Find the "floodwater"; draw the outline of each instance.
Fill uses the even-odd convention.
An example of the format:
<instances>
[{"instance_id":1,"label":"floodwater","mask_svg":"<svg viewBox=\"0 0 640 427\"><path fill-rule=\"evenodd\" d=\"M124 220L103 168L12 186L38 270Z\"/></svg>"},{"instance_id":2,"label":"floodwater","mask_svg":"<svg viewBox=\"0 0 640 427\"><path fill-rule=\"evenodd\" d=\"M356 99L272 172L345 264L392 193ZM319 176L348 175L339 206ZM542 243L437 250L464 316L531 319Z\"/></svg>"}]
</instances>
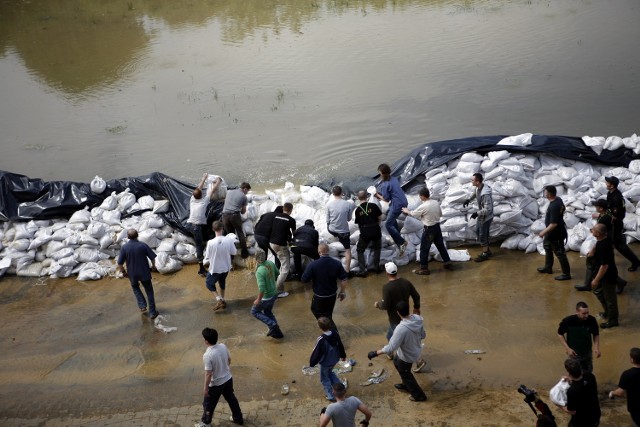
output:
<instances>
[{"instance_id":1,"label":"floodwater","mask_svg":"<svg viewBox=\"0 0 640 427\"><path fill-rule=\"evenodd\" d=\"M200 333L204 326L216 327L231 353L235 387L241 402L281 399L280 388L285 381L293 386L289 398L315 408L324 400L317 376L301 375L319 333L310 310L311 287L295 281L285 284L292 295L277 301L274 312L286 337L281 342L265 337L266 327L248 313L257 290L251 270L239 268L231 273L227 289L228 310L214 313L212 299L192 265L172 276L153 275L159 311L168 318L162 323L179 328L168 335L154 329L152 322L139 314L127 279L105 279L95 282L4 278L0 290L1 347L0 358L0 416L19 419L91 416L195 405L201 401L203 343ZM473 414L473 407L466 407L460 396L484 396L482 392L507 389L510 399L489 405L489 411L476 419L479 424L493 418L497 411L519 410L526 421L531 415L516 390L520 384L547 391L563 373L564 352L555 332L562 317L574 313L576 301L585 300L595 315L601 309L593 294L575 292L571 282L555 282L552 276L535 272L543 257L495 248L496 258L484 263L457 263L451 273L434 261L431 276L414 276L407 265L399 273L412 281L420 292L427 333L424 352L432 372L417 375L430 397L432 418L447 407L458 414ZM368 366L366 353L385 344L387 314L373 307L387 278L383 275L371 275L365 279L350 280L345 301L337 304L334 314L349 356L359 363L346 375L356 395L366 402L382 402L378 412L395 408L385 400L397 395L392 386L398 375L385 357L375 358L373 367ZM640 294L633 272L625 275L631 282L619 298L621 327L601 332L602 357L594 362L601 391L610 390L628 364L628 349L640 342L638 301ZM392 376L385 383L364 388L358 386L372 369L385 367ZM623 403L605 412L603 426L621 425L625 415ZM584 273L583 261L574 253L569 254L576 283ZM285 425L267 423L269 410L254 416L251 425ZM483 350L485 354L467 355L464 350ZM620 270L626 272L626 262L620 262ZM311 421L289 425L312 425Z\"/></svg>"},{"instance_id":2,"label":"floodwater","mask_svg":"<svg viewBox=\"0 0 640 427\"><path fill-rule=\"evenodd\" d=\"M534 133L540 134L626 136L638 131L637 101L640 96L640 55L636 54L640 31L640 4L635 0L602 1L414 0L221 1L87 0L1 0L0 5L0 169L45 179L89 182L96 174L111 179L158 171L196 183L203 171L224 175L231 184L247 179L253 183L280 186L285 179L301 184L325 179L374 174L380 161L393 162L425 142L479 135Z\"/></svg>"}]
</instances>

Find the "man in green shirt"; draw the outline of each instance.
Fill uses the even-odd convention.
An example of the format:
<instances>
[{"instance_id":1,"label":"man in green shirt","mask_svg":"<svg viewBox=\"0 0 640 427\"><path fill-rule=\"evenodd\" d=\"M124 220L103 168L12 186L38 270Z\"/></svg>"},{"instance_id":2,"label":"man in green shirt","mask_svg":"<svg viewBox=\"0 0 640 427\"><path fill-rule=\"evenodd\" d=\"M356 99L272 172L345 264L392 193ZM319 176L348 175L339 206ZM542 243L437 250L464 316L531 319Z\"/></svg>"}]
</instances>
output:
<instances>
[{"instance_id":1,"label":"man in green shirt","mask_svg":"<svg viewBox=\"0 0 640 427\"><path fill-rule=\"evenodd\" d=\"M283 338L284 336L272 311L274 304L277 299L276 280L279 274L279 270L273 262L266 260L266 253L261 249L257 249L255 256L257 265L255 274L258 286L259 293L253 304L251 314L270 328L267 335L277 339Z\"/></svg>"}]
</instances>

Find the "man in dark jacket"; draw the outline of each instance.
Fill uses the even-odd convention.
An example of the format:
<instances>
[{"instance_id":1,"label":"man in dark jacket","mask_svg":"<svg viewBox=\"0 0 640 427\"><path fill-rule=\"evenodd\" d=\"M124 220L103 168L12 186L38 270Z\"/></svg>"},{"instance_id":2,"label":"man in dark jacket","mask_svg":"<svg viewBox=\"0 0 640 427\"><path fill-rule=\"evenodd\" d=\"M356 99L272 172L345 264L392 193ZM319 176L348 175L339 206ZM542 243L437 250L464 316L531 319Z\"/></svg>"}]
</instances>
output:
<instances>
[{"instance_id":1,"label":"man in dark jacket","mask_svg":"<svg viewBox=\"0 0 640 427\"><path fill-rule=\"evenodd\" d=\"M304 224L304 225L296 229L294 233L293 242L291 249L294 257L294 268L298 279L303 274L302 261L302 255L305 255L316 261L320 257L318 253L319 235L318 231L315 229L313 220L307 219Z\"/></svg>"},{"instance_id":2,"label":"man in dark jacket","mask_svg":"<svg viewBox=\"0 0 640 427\"><path fill-rule=\"evenodd\" d=\"M296 228L296 222L290 215L294 206L290 203L283 204L283 212L275 215L273 219L270 235L270 247L276 253L281 265L279 269L280 273L277 280L277 284L278 298L282 298L290 295L285 290L284 285L290 270L290 259L291 257L288 245L293 239L293 234Z\"/></svg>"},{"instance_id":3,"label":"man in dark jacket","mask_svg":"<svg viewBox=\"0 0 640 427\"><path fill-rule=\"evenodd\" d=\"M254 238L259 248L263 250L267 255L270 251L274 257L276 266L280 269L280 262L275 251L271 248L269 243L274 216L283 213L283 206L278 205L273 212L266 213L261 216L254 228Z\"/></svg>"},{"instance_id":4,"label":"man in dark jacket","mask_svg":"<svg viewBox=\"0 0 640 427\"><path fill-rule=\"evenodd\" d=\"M310 357L309 367L320 365L320 381L323 386L327 400L334 402L336 401L332 387L333 384L341 382L333 371L334 367L338 361L346 359L346 353L338 332L334 327L332 320L326 317L320 317L318 320L318 325L323 334L317 338L316 344Z\"/></svg>"},{"instance_id":5,"label":"man in dark jacket","mask_svg":"<svg viewBox=\"0 0 640 427\"><path fill-rule=\"evenodd\" d=\"M359 204L354 212L355 218L355 223L359 226L360 236L357 245L357 254L359 266L359 270L355 275L359 277L366 277L367 273L367 263L364 254L367 247L371 244L373 252L373 269L378 273L382 271L380 266L381 240L382 235L380 225L380 219L382 212L376 203L371 203L367 201L367 194L363 189L357 193Z\"/></svg>"},{"instance_id":6,"label":"man in dark jacket","mask_svg":"<svg viewBox=\"0 0 640 427\"><path fill-rule=\"evenodd\" d=\"M592 229L592 234L597 240L595 249L593 270L595 274L591 284L594 293L603 306L604 310L603 317L607 318L607 322L600 325L603 329L614 327L619 325L618 320L618 309L616 289L616 284L618 277L618 273L611 241L607 236L606 226L603 224L596 224Z\"/></svg>"},{"instance_id":7,"label":"man in dark jacket","mask_svg":"<svg viewBox=\"0 0 640 427\"><path fill-rule=\"evenodd\" d=\"M561 408L572 416L569 426L594 427L599 425L601 413L598 397L597 383L595 376L591 373L583 372L579 361L575 359L567 359L565 362L565 368L568 374L566 378L570 383L570 387L567 391L567 405Z\"/></svg>"},{"instance_id":8,"label":"man in dark jacket","mask_svg":"<svg viewBox=\"0 0 640 427\"><path fill-rule=\"evenodd\" d=\"M565 206L561 198L557 196L557 189L554 185L549 185L544 188L545 197L550 201L545 217L545 224L546 228L539 233L539 236L543 238L543 247L545 251L545 265L537 269L538 272L551 274L554 261L554 253L557 258L561 266L562 274L555 277L555 280L571 280L571 275L569 262L565 252L564 243L568 235L565 223L563 217L565 210Z\"/></svg>"},{"instance_id":9,"label":"man in dark jacket","mask_svg":"<svg viewBox=\"0 0 640 427\"><path fill-rule=\"evenodd\" d=\"M335 259L329 256L329 246L325 243L321 243L318 247L320 258L310 263L302 276L301 281L306 283L312 280L313 296L311 306L311 310L316 318L325 317L332 319L332 315L337 297L341 302L346 297L345 291L348 277L341 263ZM340 280L340 291L338 292L337 280Z\"/></svg>"},{"instance_id":10,"label":"man in dark jacket","mask_svg":"<svg viewBox=\"0 0 640 427\"><path fill-rule=\"evenodd\" d=\"M623 195L618 189L619 181L617 177L612 176L605 177L606 185L608 191L607 198L608 209L612 215L613 221L613 233L612 238L615 249L628 260L633 264L627 270L629 271L636 271L640 266L640 260L628 246L624 234L624 225L623 221L626 215L625 202Z\"/></svg>"}]
</instances>

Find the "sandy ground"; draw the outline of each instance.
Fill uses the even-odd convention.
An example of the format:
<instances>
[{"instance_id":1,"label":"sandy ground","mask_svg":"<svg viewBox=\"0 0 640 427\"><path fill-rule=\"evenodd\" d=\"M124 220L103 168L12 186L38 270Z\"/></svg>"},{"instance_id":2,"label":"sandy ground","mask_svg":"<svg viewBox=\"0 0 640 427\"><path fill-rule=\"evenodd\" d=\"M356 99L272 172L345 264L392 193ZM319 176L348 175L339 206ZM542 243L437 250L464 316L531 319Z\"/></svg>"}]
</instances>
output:
<instances>
[{"instance_id":1,"label":"sandy ground","mask_svg":"<svg viewBox=\"0 0 640 427\"><path fill-rule=\"evenodd\" d=\"M0 424L4 426L127 425L189 426L199 420L202 382L202 354L205 348L200 332L204 326L215 327L231 352L235 387L249 426L315 426L320 408L326 405L318 377L301 374L319 332L309 308L311 296L310 286L297 282L286 282L291 295L277 302L274 311L286 336L281 342L265 337L266 327L248 314L257 289L252 271L240 267L231 273L227 289L228 310L213 313L213 300L192 265L175 274L166 276L154 274L155 295L166 326L177 326L177 331L166 334L156 329L151 320L139 314L127 279L106 279L96 282L5 277L0 280ZM535 272L543 257L493 248L496 258L484 263L457 263L453 272L443 270L440 263L433 263L431 276L412 275L413 265L401 268L399 273L413 282L421 294L427 332L425 352L429 368L416 376L430 398L426 403L414 403L392 386L400 380L391 362L383 356L368 362L366 353L385 344L386 314L372 307L387 279L382 274L350 281L346 301L337 304L334 318L340 329L349 356L359 362L347 376L351 392L373 408L372 425L399 426L535 426L535 416L516 390L521 383L538 390L543 400L550 404L561 426L569 419L548 400L548 391L563 374L564 353L555 332L562 317L574 312L576 301L587 300L594 315L602 309L593 294L576 292L572 287L584 273L583 259L570 253L574 279L570 282L555 282L552 276ZM621 372L628 368L628 348L640 344L637 273L627 273L627 261L618 259L622 274L630 282L620 299L621 327L602 331L602 357L594 362L604 411L601 426L625 426L630 424L624 400L607 401L604 394L616 384ZM391 375L383 383L360 387L372 371L383 368ZM213 425L230 425L227 405L221 401ZM279 393L284 382L292 388L286 397ZM482 349L485 354L465 355L471 349Z\"/></svg>"}]
</instances>

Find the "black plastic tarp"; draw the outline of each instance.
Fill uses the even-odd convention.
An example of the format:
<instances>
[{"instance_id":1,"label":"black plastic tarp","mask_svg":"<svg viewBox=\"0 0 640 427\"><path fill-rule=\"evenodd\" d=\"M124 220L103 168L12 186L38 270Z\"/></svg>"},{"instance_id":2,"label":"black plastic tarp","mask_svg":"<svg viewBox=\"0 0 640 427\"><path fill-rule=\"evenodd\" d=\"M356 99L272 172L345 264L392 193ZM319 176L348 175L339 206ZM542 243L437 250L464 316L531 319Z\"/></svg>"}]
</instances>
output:
<instances>
[{"instance_id":1,"label":"black plastic tarp","mask_svg":"<svg viewBox=\"0 0 640 427\"><path fill-rule=\"evenodd\" d=\"M148 194L157 199L170 200L169 212L160 215L173 227L186 232L186 221L189 215L189 199L195 186L157 172L144 176L107 181L107 189L100 195L93 194L88 183L57 181L46 182L40 179L32 179L22 175L0 171L0 220L20 220L68 218L76 211L86 206L92 208L101 204L104 199L114 191L121 192L128 188L138 198ZM525 147L497 145L506 135L474 137L428 143L412 151L392 165L392 174L398 177L405 191L409 192L418 185L422 185L424 173L457 158L467 152L473 151L483 154L492 151L504 150L522 153L543 153L555 155L561 158L609 166L627 166L631 160L638 157L630 150L623 148L613 151L604 150L599 156L578 137L533 135L531 145ZM376 177L361 177L353 177L353 181L345 186L348 191L352 188L365 188L375 182ZM210 220L220 217L223 202L210 203L208 214ZM333 182L313 184L329 190Z\"/></svg>"}]
</instances>

